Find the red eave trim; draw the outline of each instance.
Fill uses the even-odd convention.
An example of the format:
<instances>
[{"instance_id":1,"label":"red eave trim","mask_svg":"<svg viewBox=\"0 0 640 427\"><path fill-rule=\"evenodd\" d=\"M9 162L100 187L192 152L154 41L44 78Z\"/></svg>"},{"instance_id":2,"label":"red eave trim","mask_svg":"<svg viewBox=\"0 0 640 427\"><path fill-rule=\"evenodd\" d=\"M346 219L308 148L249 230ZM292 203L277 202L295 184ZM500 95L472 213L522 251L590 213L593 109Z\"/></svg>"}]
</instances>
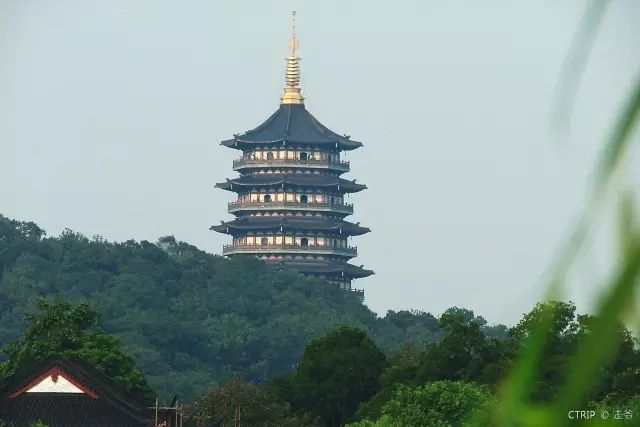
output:
<instances>
[{"instance_id":1,"label":"red eave trim","mask_svg":"<svg viewBox=\"0 0 640 427\"><path fill-rule=\"evenodd\" d=\"M13 399L24 393L28 390L42 381L46 378L50 376L61 376L78 388L84 392L85 394L94 399L99 399L99 397L96 393L85 386L66 373L62 371L59 367L53 367L46 371L38 377L9 396L9 398Z\"/></svg>"}]
</instances>

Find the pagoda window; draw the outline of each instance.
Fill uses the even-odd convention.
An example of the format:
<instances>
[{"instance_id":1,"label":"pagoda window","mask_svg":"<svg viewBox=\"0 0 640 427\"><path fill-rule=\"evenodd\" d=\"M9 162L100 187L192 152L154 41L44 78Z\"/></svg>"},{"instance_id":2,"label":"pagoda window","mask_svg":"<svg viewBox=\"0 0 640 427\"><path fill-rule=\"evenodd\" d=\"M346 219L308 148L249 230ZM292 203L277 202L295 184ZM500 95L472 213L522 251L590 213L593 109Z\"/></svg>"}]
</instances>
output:
<instances>
[{"instance_id":1,"label":"pagoda window","mask_svg":"<svg viewBox=\"0 0 640 427\"><path fill-rule=\"evenodd\" d=\"M264 200L265 203L268 203L272 201L272 199L271 195L267 194L268 195L265 195L263 200Z\"/></svg>"},{"instance_id":2,"label":"pagoda window","mask_svg":"<svg viewBox=\"0 0 640 427\"><path fill-rule=\"evenodd\" d=\"M274 153L270 151L268 152L267 153L267 160L274 160Z\"/></svg>"},{"instance_id":3,"label":"pagoda window","mask_svg":"<svg viewBox=\"0 0 640 427\"><path fill-rule=\"evenodd\" d=\"M300 203L305 204L309 203L308 202L308 196L304 194L300 196Z\"/></svg>"},{"instance_id":4,"label":"pagoda window","mask_svg":"<svg viewBox=\"0 0 640 427\"><path fill-rule=\"evenodd\" d=\"M261 245L268 245L269 243L269 239L266 237L262 237L260 241L261 243Z\"/></svg>"},{"instance_id":5,"label":"pagoda window","mask_svg":"<svg viewBox=\"0 0 640 427\"><path fill-rule=\"evenodd\" d=\"M294 240L292 236L284 236L284 243L289 245L294 244Z\"/></svg>"},{"instance_id":6,"label":"pagoda window","mask_svg":"<svg viewBox=\"0 0 640 427\"><path fill-rule=\"evenodd\" d=\"M299 155L299 160L305 161L308 160L308 153L304 152L300 152Z\"/></svg>"},{"instance_id":7,"label":"pagoda window","mask_svg":"<svg viewBox=\"0 0 640 427\"><path fill-rule=\"evenodd\" d=\"M288 201L292 202L296 201L296 199L295 194L289 193L287 193L286 196L286 201Z\"/></svg>"},{"instance_id":8,"label":"pagoda window","mask_svg":"<svg viewBox=\"0 0 640 427\"><path fill-rule=\"evenodd\" d=\"M309 246L309 242L308 238L302 238L300 241L300 245L305 247L308 246Z\"/></svg>"},{"instance_id":9,"label":"pagoda window","mask_svg":"<svg viewBox=\"0 0 640 427\"><path fill-rule=\"evenodd\" d=\"M296 159L295 158L295 152L293 151L287 151L287 159L292 160Z\"/></svg>"},{"instance_id":10,"label":"pagoda window","mask_svg":"<svg viewBox=\"0 0 640 427\"><path fill-rule=\"evenodd\" d=\"M282 244L283 242L283 236L275 236L275 244Z\"/></svg>"}]
</instances>

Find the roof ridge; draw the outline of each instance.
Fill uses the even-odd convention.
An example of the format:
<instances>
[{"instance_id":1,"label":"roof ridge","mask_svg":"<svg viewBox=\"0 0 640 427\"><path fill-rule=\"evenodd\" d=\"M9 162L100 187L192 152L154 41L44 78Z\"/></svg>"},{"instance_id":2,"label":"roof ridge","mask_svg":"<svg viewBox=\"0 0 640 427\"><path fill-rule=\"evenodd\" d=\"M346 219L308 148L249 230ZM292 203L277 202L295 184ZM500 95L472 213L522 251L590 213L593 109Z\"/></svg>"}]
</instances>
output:
<instances>
[{"instance_id":1,"label":"roof ridge","mask_svg":"<svg viewBox=\"0 0 640 427\"><path fill-rule=\"evenodd\" d=\"M292 108L289 106L292 104L288 104L287 113L287 120L286 125L284 131L284 138L282 139L286 140L288 136L291 123L292 112Z\"/></svg>"},{"instance_id":2,"label":"roof ridge","mask_svg":"<svg viewBox=\"0 0 640 427\"><path fill-rule=\"evenodd\" d=\"M248 135L248 134L256 132L263 129L265 127L272 122L275 118L280 112L282 108L282 106L281 106L273 113L262 123L255 128L248 131L244 133L244 135Z\"/></svg>"}]
</instances>

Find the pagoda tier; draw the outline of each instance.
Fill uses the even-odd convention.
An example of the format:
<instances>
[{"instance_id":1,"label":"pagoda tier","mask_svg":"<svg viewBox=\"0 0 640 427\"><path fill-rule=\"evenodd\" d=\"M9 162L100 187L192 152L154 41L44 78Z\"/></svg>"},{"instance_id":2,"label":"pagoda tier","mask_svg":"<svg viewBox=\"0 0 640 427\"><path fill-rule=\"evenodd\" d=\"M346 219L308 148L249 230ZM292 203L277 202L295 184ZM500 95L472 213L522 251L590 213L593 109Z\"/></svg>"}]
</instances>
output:
<instances>
[{"instance_id":1,"label":"pagoda tier","mask_svg":"<svg viewBox=\"0 0 640 427\"><path fill-rule=\"evenodd\" d=\"M330 190L341 193L353 193L361 191L367 188L366 185L356 183L355 180L349 181L335 176L316 173L258 173L260 174L244 175L234 179L227 179L226 183L217 183L215 187L230 191L241 192L246 192L248 189L261 187L286 188L310 188L326 190Z\"/></svg>"},{"instance_id":2,"label":"pagoda tier","mask_svg":"<svg viewBox=\"0 0 640 427\"><path fill-rule=\"evenodd\" d=\"M371 270L364 269L363 266L356 266L345 262L335 261L317 262L295 261L283 260L281 264L291 267L304 274L316 277L324 278L338 285L342 289L352 291L362 300L364 300L364 290L351 288L351 281L355 279L367 277L375 273Z\"/></svg>"},{"instance_id":3,"label":"pagoda tier","mask_svg":"<svg viewBox=\"0 0 640 427\"><path fill-rule=\"evenodd\" d=\"M323 213L340 218L353 214L353 205L351 204L342 202L339 197L331 197L324 194L317 194L307 195L308 194L283 193L267 194L261 193L244 194L237 200L228 204L228 212L238 216L244 216L253 214L258 210L264 214L276 215L316 213L314 214Z\"/></svg>"},{"instance_id":4,"label":"pagoda tier","mask_svg":"<svg viewBox=\"0 0 640 427\"><path fill-rule=\"evenodd\" d=\"M340 150L352 150L362 146L362 142L352 141L348 135L341 136L325 127L308 112L303 104L282 104L266 121L256 128L241 135L237 134L231 139L222 141L221 145L242 150L250 150L258 146L284 147L289 146L317 146Z\"/></svg>"},{"instance_id":5,"label":"pagoda tier","mask_svg":"<svg viewBox=\"0 0 640 427\"><path fill-rule=\"evenodd\" d=\"M317 232L321 231L328 235L333 235L354 236L368 233L371 229L339 219L334 219L325 217L285 216L279 216L249 216L238 218L229 222L223 222L219 225L214 225L209 229L222 233L234 235L244 234L248 231L258 231L262 232L267 231L290 231Z\"/></svg>"},{"instance_id":6,"label":"pagoda tier","mask_svg":"<svg viewBox=\"0 0 640 427\"><path fill-rule=\"evenodd\" d=\"M295 261L283 261L283 264L291 266L303 273L314 273L320 275L344 277L350 279L366 277L374 273L373 271L365 269L361 266L356 266L345 262L333 261L317 262L311 263L309 262Z\"/></svg>"},{"instance_id":7,"label":"pagoda tier","mask_svg":"<svg viewBox=\"0 0 640 427\"><path fill-rule=\"evenodd\" d=\"M350 171L350 164L341 158L342 152L359 148L363 143L351 140L349 136L335 133L319 122L305 107L299 84L299 58L295 55L298 44L294 34L290 40L291 54L287 59L286 84L279 108L265 121L254 129L221 142L221 145L242 151L242 156L233 162L233 168L240 176L215 185L218 188L237 193L237 198L228 204L228 212L236 216L234 220L211 226L212 230L232 236L232 243L223 247L223 255L232 257L246 255L255 256L269 263L286 264L305 274L324 278L345 290L351 290L351 280L368 276L374 272L346 263L357 255L357 248L349 246L350 237L368 233L370 229L343 219L353 213L353 205L345 202L345 195L367 189L366 185L340 177ZM363 291L357 291L359 297L363 297Z\"/></svg>"}]
</instances>

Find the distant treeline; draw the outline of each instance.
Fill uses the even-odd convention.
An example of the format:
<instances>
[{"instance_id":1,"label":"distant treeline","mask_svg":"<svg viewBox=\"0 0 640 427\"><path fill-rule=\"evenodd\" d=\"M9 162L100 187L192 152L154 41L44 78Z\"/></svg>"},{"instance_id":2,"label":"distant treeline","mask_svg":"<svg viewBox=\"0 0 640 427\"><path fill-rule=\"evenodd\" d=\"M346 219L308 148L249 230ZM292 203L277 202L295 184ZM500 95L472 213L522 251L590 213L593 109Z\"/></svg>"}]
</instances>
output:
<instances>
[{"instance_id":1,"label":"distant treeline","mask_svg":"<svg viewBox=\"0 0 640 427\"><path fill-rule=\"evenodd\" d=\"M113 243L67 231L55 238L45 238L43 230L33 223L13 221L0 216L0 340L4 361L0 363L0 381L32 369L50 357L71 357L85 359L130 392L151 399L157 394L165 398L177 393L182 401L193 402L188 411L198 426L220 419L225 426L235 425L235 417L242 417L242 425L333 426L372 427L490 425L500 412L499 393L520 355L542 324L546 337L526 399L537 405L552 404L562 392L561 388L581 342L591 335L601 319L577 313L572 302L551 302L539 304L513 327L487 326L486 321L469 310L453 307L437 318L428 313L411 311L390 312L380 319L353 296L324 281L306 278L295 272L272 268L253 258L227 260L166 236L156 244L132 241ZM640 411L640 354L635 337L616 320L611 327L611 359L597 367L598 379L584 396L580 408L600 411L634 424Z\"/></svg>"},{"instance_id":2,"label":"distant treeline","mask_svg":"<svg viewBox=\"0 0 640 427\"><path fill-rule=\"evenodd\" d=\"M342 291L322 280L305 277L292 270L272 268L252 257L230 260L204 252L193 246L170 237L161 238L156 244L145 241L109 242L98 236L89 238L67 229L58 237L46 237L45 232L34 223L11 220L0 214L0 346L18 340L25 330L24 315L36 311L36 299L58 297L71 302L87 301L101 316L97 324L106 332L121 337L125 348L156 391L165 396L175 392L187 400L203 394L234 376L259 384L276 374L291 372L300 360L305 342L342 325L357 326L367 333L382 350L388 353L409 341L418 349L443 337L444 330L436 317L429 313L414 311L390 311L381 319L349 292ZM454 308L449 311L458 313L468 320L473 319L487 335L506 338L507 329L504 325L491 326L468 310Z\"/></svg>"}]
</instances>

